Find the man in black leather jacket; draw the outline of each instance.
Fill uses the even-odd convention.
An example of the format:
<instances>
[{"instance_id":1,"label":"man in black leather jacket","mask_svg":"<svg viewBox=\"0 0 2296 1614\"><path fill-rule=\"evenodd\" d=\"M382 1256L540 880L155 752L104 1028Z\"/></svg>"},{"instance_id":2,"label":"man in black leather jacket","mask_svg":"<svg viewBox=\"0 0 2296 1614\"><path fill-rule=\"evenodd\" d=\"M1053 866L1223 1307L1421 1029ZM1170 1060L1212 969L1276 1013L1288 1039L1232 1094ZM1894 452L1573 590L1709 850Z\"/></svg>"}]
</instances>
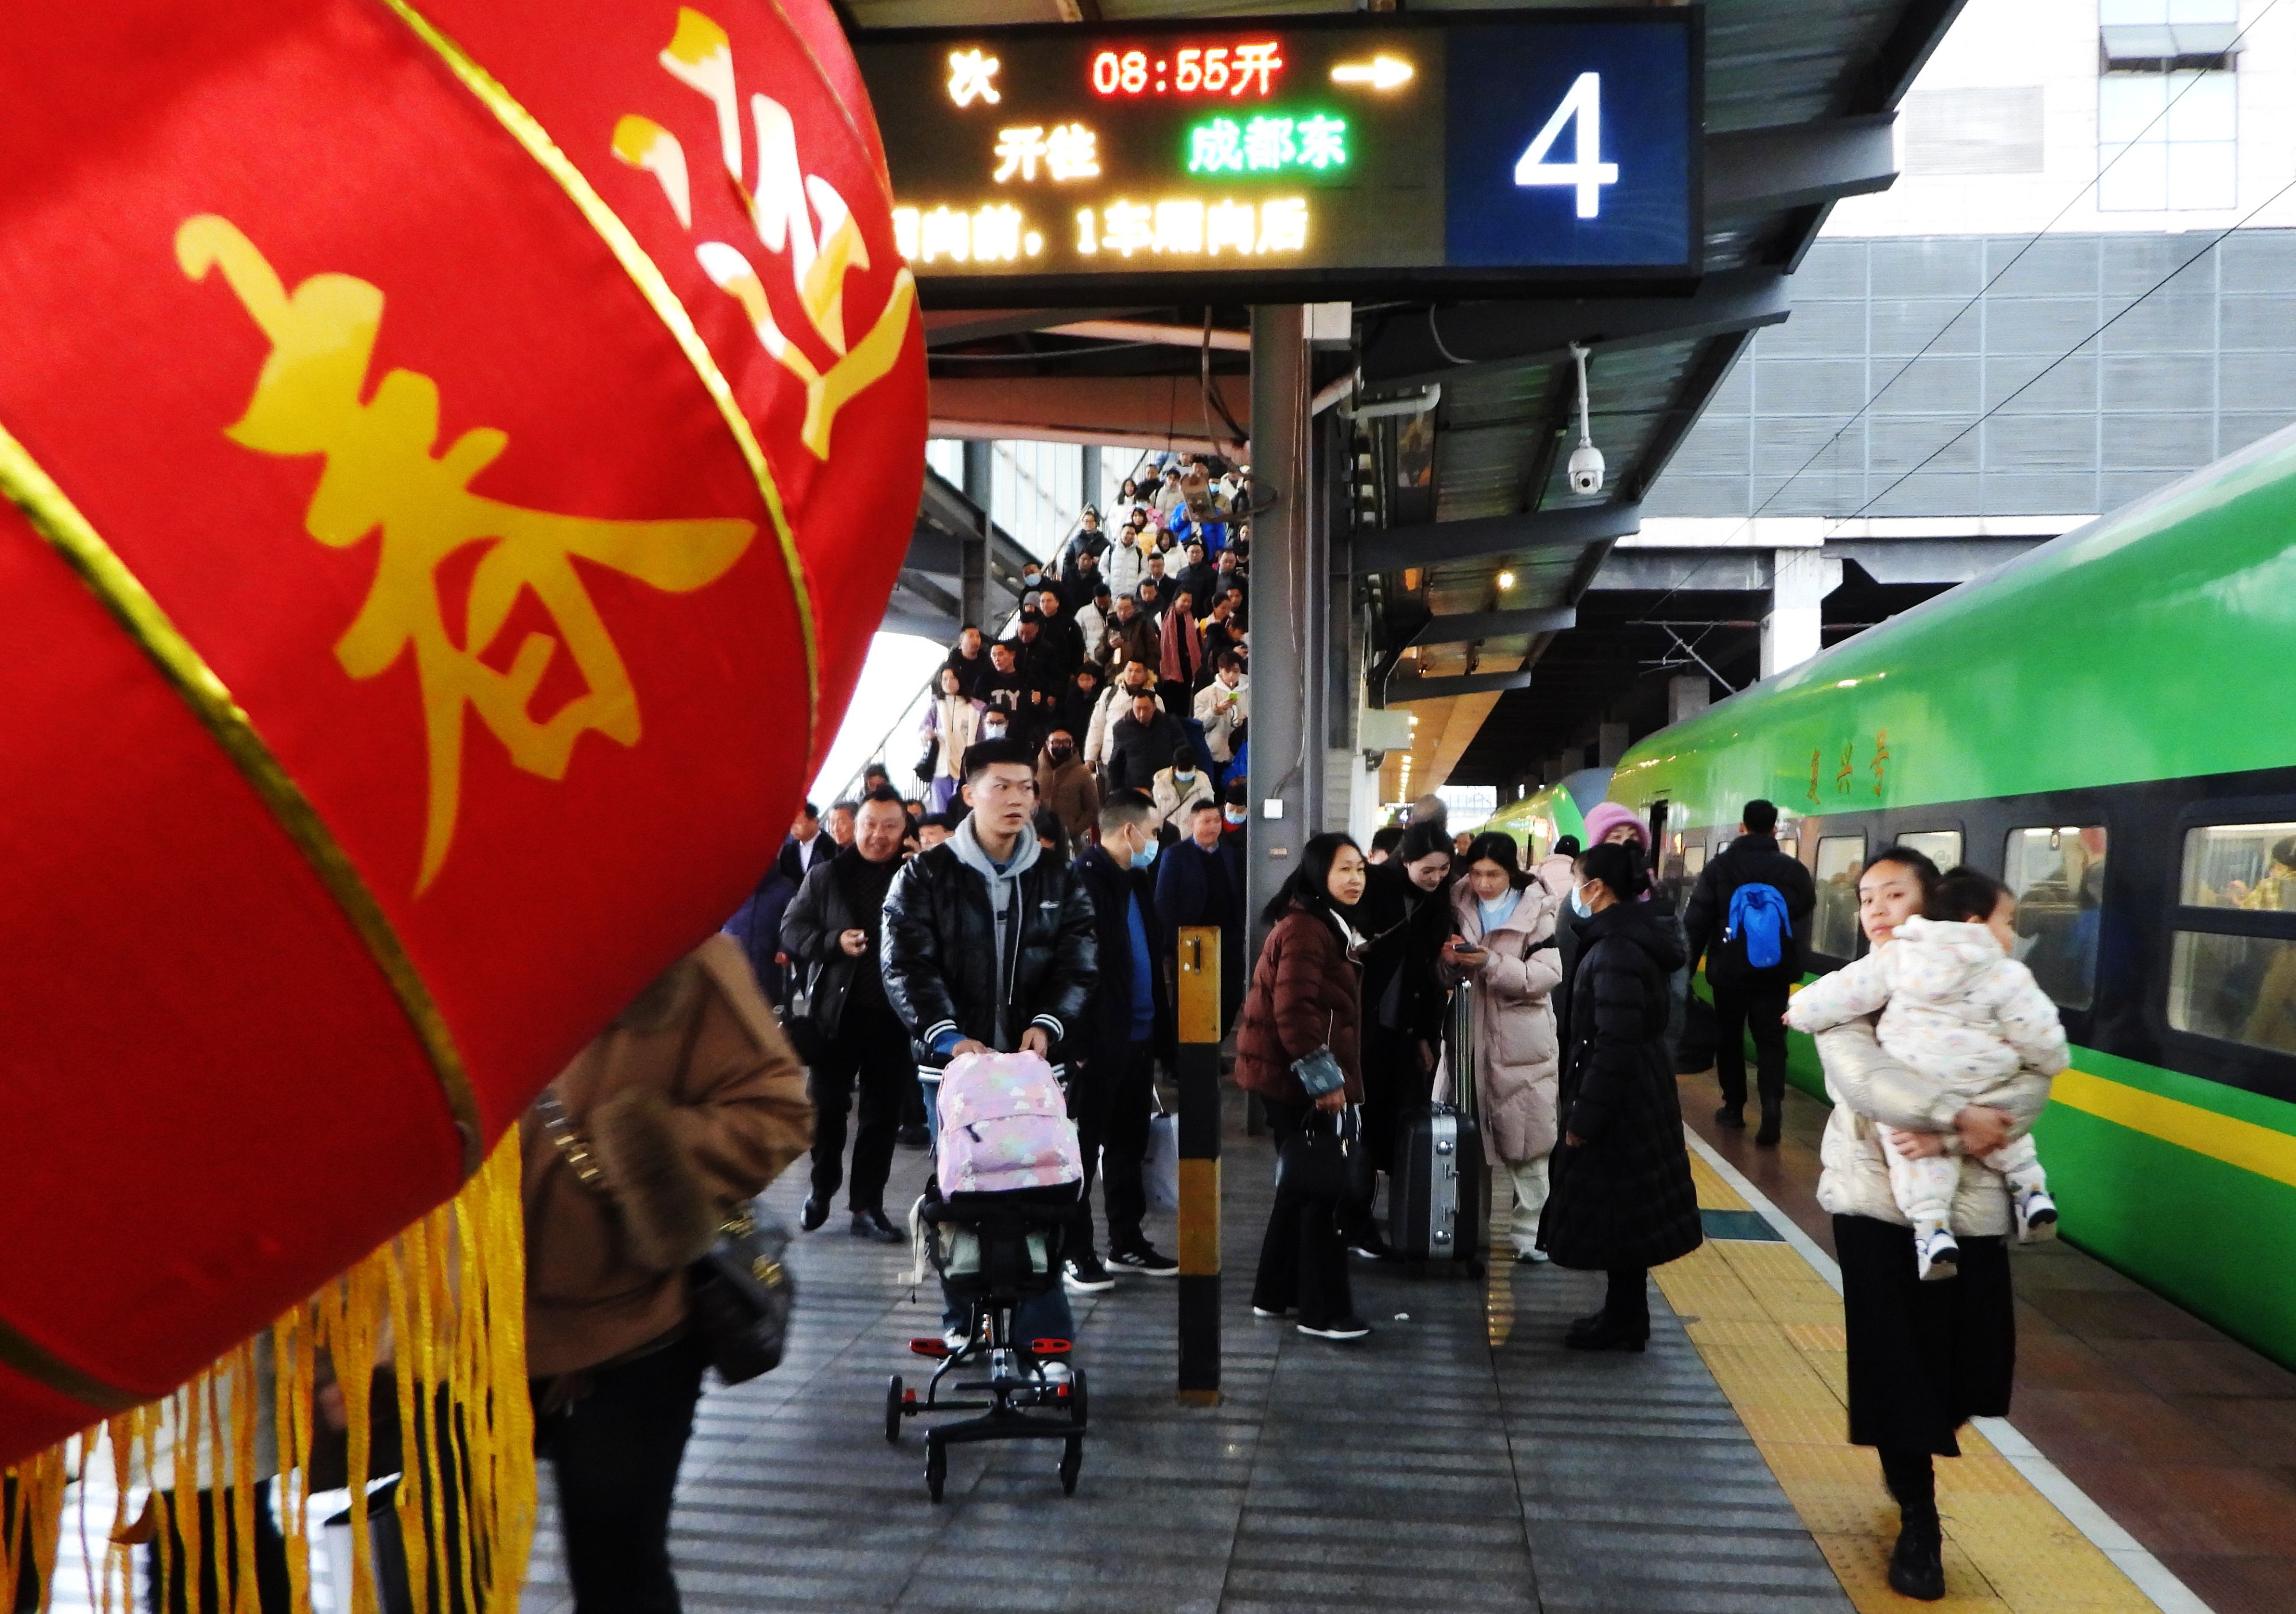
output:
<instances>
[{"instance_id":1,"label":"man in black leather jacket","mask_svg":"<svg viewBox=\"0 0 2296 1614\"><path fill-rule=\"evenodd\" d=\"M808 980L814 1044L808 1081L816 1117L811 1165L812 1190L800 1212L801 1225L810 1233L824 1225L841 1180L847 1112L858 1086L858 1117L849 1198L853 1234L887 1243L906 1241L884 1212L883 1200L904 1102L915 1085L915 1066L906 1028L889 1004L879 964L882 953L881 918L885 894L897 872L906 821L900 797L887 784L873 789L857 812L855 843L813 870L783 915L780 941L800 979Z\"/></svg>"},{"instance_id":2,"label":"man in black leather jacket","mask_svg":"<svg viewBox=\"0 0 2296 1614\"><path fill-rule=\"evenodd\" d=\"M1095 923L1090 898L1067 865L1044 856L1029 825L1037 801L1033 766L1025 745L1003 740L976 743L965 754L964 795L972 811L948 841L913 858L893 882L883 908L883 967L887 996L910 1032L919 1059L936 1065L964 1052L1029 1050L1052 1060L1070 1031L1079 1031L1095 976Z\"/></svg>"}]
</instances>

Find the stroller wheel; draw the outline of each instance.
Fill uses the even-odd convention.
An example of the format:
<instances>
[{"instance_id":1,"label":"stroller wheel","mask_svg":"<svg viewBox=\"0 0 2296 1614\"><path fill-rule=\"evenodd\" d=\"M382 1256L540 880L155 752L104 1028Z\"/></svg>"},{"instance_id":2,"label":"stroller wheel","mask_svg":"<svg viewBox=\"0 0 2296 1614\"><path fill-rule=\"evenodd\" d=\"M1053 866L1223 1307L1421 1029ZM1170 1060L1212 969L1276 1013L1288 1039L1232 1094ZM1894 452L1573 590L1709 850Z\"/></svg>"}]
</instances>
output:
<instances>
[{"instance_id":1,"label":"stroller wheel","mask_svg":"<svg viewBox=\"0 0 2296 1614\"><path fill-rule=\"evenodd\" d=\"M947 1471L946 1452L940 1442L929 1437L925 1478L931 1500L937 1503L942 1501Z\"/></svg>"},{"instance_id":2,"label":"stroller wheel","mask_svg":"<svg viewBox=\"0 0 2296 1614\"><path fill-rule=\"evenodd\" d=\"M901 1431L904 1386L902 1377L896 1373L890 1378L887 1395L885 1416L885 1438L889 1443L898 1443Z\"/></svg>"},{"instance_id":3,"label":"stroller wheel","mask_svg":"<svg viewBox=\"0 0 2296 1614\"><path fill-rule=\"evenodd\" d=\"M1074 1372L1069 1389L1069 1415L1073 1425L1079 1429L1086 1427L1087 1412L1087 1388L1086 1372L1080 1368Z\"/></svg>"},{"instance_id":4,"label":"stroller wheel","mask_svg":"<svg viewBox=\"0 0 2296 1614\"><path fill-rule=\"evenodd\" d=\"M1072 1495L1075 1491L1083 1457L1083 1443L1081 1436L1070 1436L1064 1443L1064 1451L1059 1465L1059 1476L1064 1494Z\"/></svg>"}]
</instances>

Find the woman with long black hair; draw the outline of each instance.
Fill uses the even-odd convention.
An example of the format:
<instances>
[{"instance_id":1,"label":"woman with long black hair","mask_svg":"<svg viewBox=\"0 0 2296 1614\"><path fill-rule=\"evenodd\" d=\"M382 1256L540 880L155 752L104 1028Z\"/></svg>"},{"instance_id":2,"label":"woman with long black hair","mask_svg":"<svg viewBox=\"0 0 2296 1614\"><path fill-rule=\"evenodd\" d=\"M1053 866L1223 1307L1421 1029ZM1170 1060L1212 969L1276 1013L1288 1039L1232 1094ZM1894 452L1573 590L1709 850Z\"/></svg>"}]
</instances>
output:
<instances>
[{"instance_id":1,"label":"woman with long black hair","mask_svg":"<svg viewBox=\"0 0 2296 1614\"><path fill-rule=\"evenodd\" d=\"M1310 1125L1327 1127L1364 1098L1360 1058L1362 938L1352 920L1365 887L1365 861L1355 842L1344 834L1324 833L1308 841L1299 864L1262 916L1270 928L1240 1014L1235 1075L1239 1086L1261 1096L1278 1151ZM1340 1222L1341 1195L1304 1190L1280 1176L1275 1200L1265 1238L1252 1297L1255 1315L1274 1319L1296 1312L1300 1333L1340 1341L1361 1339L1371 1331L1355 1314ZM1344 1076L1344 1085L1311 1098L1295 1067L1326 1053Z\"/></svg>"},{"instance_id":2,"label":"woman with long black hair","mask_svg":"<svg viewBox=\"0 0 2296 1614\"><path fill-rule=\"evenodd\" d=\"M1578 862L1570 904L1581 921L1581 954L1572 981L1570 1038L1558 1099L1564 1138L1552 1159L1552 1186L1538 1242L1559 1266L1608 1273L1608 1293L1603 1309L1574 1322L1564 1341L1574 1349L1643 1351L1648 1340L1647 1270L1697 1249L1702 1234L1667 1039L1668 977L1682 963L1682 947L1669 912L1641 899L1650 882L1639 845L1607 841L1592 847Z\"/></svg>"},{"instance_id":3,"label":"woman with long black hair","mask_svg":"<svg viewBox=\"0 0 2296 1614\"><path fill-rule=\"evenodd\" d=\"M1918 1275L1912 1229L1892 1193L1877 1126L1894 1129L1920 1153L1944 1153L1954 1137L1963 1155L1979 1158L2028 1131L2047 1098L2049 1078L2022 1070L2008 1084L2005 1105L1971 1105L1943 1116L1936 1087L1917 1078L1882 1051L1871 1021L1860 1020L1816 1034L1817 1050L1836 1104L1822 1142L1818 1203L1833 1216L1845 1315L1850 1442L1876 1448L1886 1485L1900 1509L1901 1529L1888 1571L1889 1585L1906 1597L1935 1602L1945 1591L1932 1458L1960 1455L1956 1430L1970 1417L2007 1413L2017 1340L2005 1238L2014 1224L2008 1190L2000 1175L1979 1169L1963 1173L1950 1217L1960 1249L1957 1277L1925 1283ZM1922 913L1941 878L1933 862L1917 851L1894 846L1876 855L1857 881L1860 924L1873 949L1892 946L1898 924Z\"/></svg>"}]
</instances>

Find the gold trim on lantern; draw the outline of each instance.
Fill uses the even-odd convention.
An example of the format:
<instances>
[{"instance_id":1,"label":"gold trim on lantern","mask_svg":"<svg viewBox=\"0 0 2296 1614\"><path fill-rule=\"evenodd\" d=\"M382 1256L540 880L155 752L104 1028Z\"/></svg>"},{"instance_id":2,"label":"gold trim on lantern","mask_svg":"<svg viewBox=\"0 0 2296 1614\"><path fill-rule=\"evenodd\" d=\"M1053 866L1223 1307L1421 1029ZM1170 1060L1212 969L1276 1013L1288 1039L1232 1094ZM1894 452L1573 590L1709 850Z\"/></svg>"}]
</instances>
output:
<instances>
[{"instance_id":1,"label":"gold trim on lantern","mask_svg":"<svg viewBox=\"0 0 2296 1614\"><path fill-rule=\"evenodd\" d=\"M32 1342L5 1323L0 1321L0 1364L77 1403L108 1413L122 1412L147 1398L143 1393L124 1389L96 1378Z\"/></svg>"},{"instance_id":2,"label":"gold trim on lantern","mask_svg":"<svg viewBox=\"0 0 2296 1614\"><path fill-rule=\"evenodd\" d=\"M35 530L67 561L154 663L222 748L317 875L385 977L427 1056L463 1141L462 1175L467 1179L480 1164L483 1130L479 1108L453 1034L394 929L353 861L225 684L135 575L20 442L0 424L0 493L23 512ZM0 1333L0 1360L6 1360L4 1333Z\"/></svg>"},{"instance_id":3,"label":"gold trim on lantern","mask_svg":"<svg viewBox=\"0 0 2296 1614\"><path fill-rule=\"evenodd\" d=\"M669 331L726 422L760 490L791 580L799 617L808 676L808 745L811 746L819 717L820 667L815 613L804 567L766 455L726 379L673 287L636 237L545 128L485 68L405 0L382 0L566 193Z\"/></svg>"}]
</instances>

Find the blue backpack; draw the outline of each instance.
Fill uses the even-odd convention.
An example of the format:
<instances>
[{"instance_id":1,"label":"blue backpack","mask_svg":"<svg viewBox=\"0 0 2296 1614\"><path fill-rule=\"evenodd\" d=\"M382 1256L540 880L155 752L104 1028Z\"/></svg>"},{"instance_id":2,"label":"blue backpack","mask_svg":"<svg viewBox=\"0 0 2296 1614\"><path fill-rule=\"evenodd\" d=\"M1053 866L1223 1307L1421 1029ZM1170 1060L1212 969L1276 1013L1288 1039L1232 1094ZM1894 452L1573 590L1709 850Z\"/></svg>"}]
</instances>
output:
<instances>
[{"instance_id":1,"label":"blue backpack","mask_svg":"<svg viewBox=\"0 0 2296 1614\"><path fill-rule=\"evenodd\" d=\"M1757 970L1775 968L1784 962L1783 938L1792 931L1784 897L1774 886L1760 882L1748 882L1738 887L1732 895L1724 935L1726 944L1742 938L1748 966Z\"/></svg>"}]
</instances>

